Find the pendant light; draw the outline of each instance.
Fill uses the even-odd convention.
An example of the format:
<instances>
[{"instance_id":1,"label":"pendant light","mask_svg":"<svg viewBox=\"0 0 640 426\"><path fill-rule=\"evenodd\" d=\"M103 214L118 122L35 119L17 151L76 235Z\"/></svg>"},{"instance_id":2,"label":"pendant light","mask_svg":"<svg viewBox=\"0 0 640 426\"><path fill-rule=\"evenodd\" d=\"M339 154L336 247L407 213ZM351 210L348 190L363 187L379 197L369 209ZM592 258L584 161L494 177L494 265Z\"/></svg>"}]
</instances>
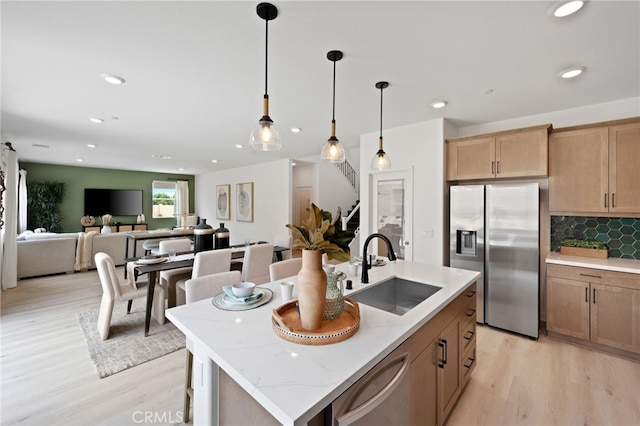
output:
<instances>
[{"instance_id":1,"label":"pendant light","mask_svg":"<svg viewBox=\"0 0 640 426\"><path fill-rule=\"evenodd\" d=\"M335 135L336 131L335 116L335 90L336 62L342 59L343 55L342 51L333 50L327 53L327 58L333 62L333 106L331 131L331 135L327 142L323 147L321 153L321 159L334 163L341 163L345 161L345 153L344 149Z\"/></svg>"},{"instance_id":2,"label":"pendant light","mask_svg":"<svg viewBox=\"0 0 640 426\"><path fill-rule=\"evenodd\" d=\"M269 98L267 89L268 49L268 21L276 19L278 12L276 7L269 3L261 3L257 5L256 11L259 17L265 20L266 33L265 40L265 88L263 104L263 115L255 126L250 136L250 147L256 150L271 151L281 149L281 143L279 133L275 127L272 120L269 115Z\"/></svg>"},{"instance_id":3,"label":"pendant light","mask_svg":"<svg viewBox=\"0 0 640 426\"><path fill-rule=\"evenodd\" d=\"M391 168L391 163L389 157L385 152L383 148L382 123L383 89L388 87L389 83L384 81L376 83L375 87L380 89L380 125L379 148L371 162L371 168L375 170L387 170Z\"/></svg>"}]
</instances>

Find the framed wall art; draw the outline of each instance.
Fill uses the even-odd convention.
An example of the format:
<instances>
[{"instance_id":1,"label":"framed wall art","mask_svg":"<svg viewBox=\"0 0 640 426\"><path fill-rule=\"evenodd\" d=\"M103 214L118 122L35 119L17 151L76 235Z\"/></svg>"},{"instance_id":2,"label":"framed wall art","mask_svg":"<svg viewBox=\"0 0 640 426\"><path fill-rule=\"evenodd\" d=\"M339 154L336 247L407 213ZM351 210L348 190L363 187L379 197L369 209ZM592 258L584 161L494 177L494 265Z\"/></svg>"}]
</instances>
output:
<instances>
[{"instance_id":1,"label":"framed wall art","mask_svg":"<svg viewBox=\"0 0 640 426\"><path fill-rule=\"evenodd\" d=\"M236 184L236 198L237 202L236 213L236 219L239 221L253 222L253 182L249 182L243 183Z\"/></svg>"},{"instance_id":2,"label":"framed wall art","mask_svg":"<svg viewBox=\"0 0 640 426\"><path fill-rule=\"evenodd\" d=\"M223 220L230 220L230 187L229 183L224 185L216 185L216 218Z\"/></svg>"}]
</instances>

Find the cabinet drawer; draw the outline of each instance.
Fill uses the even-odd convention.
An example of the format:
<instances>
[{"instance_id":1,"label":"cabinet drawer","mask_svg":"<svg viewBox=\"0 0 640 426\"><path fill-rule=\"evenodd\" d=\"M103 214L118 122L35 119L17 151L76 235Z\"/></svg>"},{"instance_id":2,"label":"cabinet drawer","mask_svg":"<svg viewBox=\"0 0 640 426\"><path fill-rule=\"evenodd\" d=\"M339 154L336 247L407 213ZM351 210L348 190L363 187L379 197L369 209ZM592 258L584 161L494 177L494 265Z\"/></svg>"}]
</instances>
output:
<instances>
[{"instance_id":1,"label":"cabinet drawer","mask_svg":"<svg viewBox=\"0 0 640 426\"><path fill-rule=\"evenodd\" d=\"M620 287L640 290L640 274L636 274L591 268L568 266L553 264L547 264L547 275L554 277L568 279L577 281L588 282L606 285L611 285Z\"/></svg>"},{"instance_id":2,"label":"cabinet drawer","mask_svg":"<svg viewBox=\"0 0 640 426\"><path fill-rule=\"evenodd\" d=\"M476 363L476 351L475 340L474 343L465 354L462 358L462 379L463 387L467 383L470 377L471 372L475 369Z\"/></svg>"},{"instance_id":3,"label":"cabinet drawer","mask_svg":"<svg viewBox=\"0 0 640 426\"><path fill-rule=\"evenodd\" d=\"M461 344L463 352L467 351L470 347L474 346L476 341L476 326L475 315L472 320L468 322L466 326L462 329L461 334Z\"/></svg>"}]
</instances>

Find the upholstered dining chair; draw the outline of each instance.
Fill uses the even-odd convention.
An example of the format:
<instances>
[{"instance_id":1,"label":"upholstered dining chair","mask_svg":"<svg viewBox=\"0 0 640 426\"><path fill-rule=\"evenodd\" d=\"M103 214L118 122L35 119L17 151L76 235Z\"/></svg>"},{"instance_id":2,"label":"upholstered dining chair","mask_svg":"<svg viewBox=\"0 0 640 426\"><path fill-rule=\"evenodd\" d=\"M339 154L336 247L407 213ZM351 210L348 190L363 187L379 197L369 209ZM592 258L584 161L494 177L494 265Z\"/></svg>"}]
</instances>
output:
<instances>
[{"instance_id":1,"label":"upholstered dining chair","mask_svg":"<svg viewBox=\"0 0 640 426\"><path fill-rule=\"evenodd\" d=\"M243 260L242 273L242 280L252 282L256 284L263 284L270 281L269 266L272 262L274 245L269 244L257 244L246 247Z\"/></svg>"},{"instance_id":2,"label":"upholstered dining chair","mask_svg":"<svg viewBox=\"0 0 640 426\"><path fill-rule=\"evenodd\" d=\"M187 279L191 277L192 267L183 267L160 272L160 284L164 287L167 298L167 308L176 307L176 285L177 281L184 278ZM177 252L186 252L191 250L191 240L188 238L178 238L174 239L164 240L160 241L159 250L159 254L166 254L173 249Z\"/></svg>"},{"instance_id":3,"label":"upholstered dining chair","mask_svg":"<svg viewBox=\"0 0 640 426\"><path fill-rule=\"evenodd\" d=\"M302 265L302 257L297 257L273 263L269 265L270 280L274 281L296 275L300 272Z\"/></svg>"},{"instance_id":4,"label":"upholstered dining chair","mask_svg":"<svg viewBox=\"0 0 640 426\"><path fill-rule=\"evenodd\" d=\"M197 278L193 278L185 281L184 285L186 297L186 303L192 303L197 301L215 296L220 293L225 285L231 285L241 281L241 272L236 270L206 275ZM191 399L193 398L192 376L193 354L192 355L193 346L191 341L187 338L186 345L185 384L183 415L183 422L189 423Z\"/></svg>"},{"instance_id":5,"label":"upholstered dining chair","mask_svg":"<svg viewBox=\"0 0 640 426\"><path fill-rule=\"evenodd\" d=\"M138 288L134 288L130 283L122 284L119 279L113 260L110 256L102 252L98 252L94 257L95 262L103 292L98 318L98 331L103 341L108 338L112 315L115 302L128 301L127 314L131 309L132 300L135 298L147 297L147 287ZM164 309L164 300L165 298L164 289L158 285L153 283L149 285L156 285L154 293L153 308L152 312L153 316L159 324L164 324L165 320Z\"/></svg>"},{"instance_id":6,"label":"upholstered dining chair","mask_svg":"<svg viewBox=\"0 0 640 426\"><path fill-rule=\"evenodd\" d=\"M223 272L227 272L230 270L231 256L232 252L231 249L220 249L216 250L199 251L195 256L191 276L188 278L183 278L177 281L176 286L176 307L185 303L185 284L188 279L201 277L207 275L215 274Z\"/></svg>"}]
</instances>

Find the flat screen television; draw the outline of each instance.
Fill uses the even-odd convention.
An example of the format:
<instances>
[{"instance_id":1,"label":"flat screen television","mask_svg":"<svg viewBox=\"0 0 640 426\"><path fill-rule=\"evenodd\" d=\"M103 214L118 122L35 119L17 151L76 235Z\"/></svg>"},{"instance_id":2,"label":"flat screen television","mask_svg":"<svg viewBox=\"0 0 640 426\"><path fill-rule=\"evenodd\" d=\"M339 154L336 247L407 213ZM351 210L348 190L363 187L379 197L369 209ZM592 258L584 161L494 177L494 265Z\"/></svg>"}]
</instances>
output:
<instances>
[{"instance_id":1,"label":"flat screen television","mask_svg":"<svg viewBox=\"0 0 640 426\"><path fill-rule=\"evenodd\" d=\"M109 189L99 189L85 188L84 199L84 215L100 216L108 213L114 216L134 216L142 213L143 199L143 190Z\"/></svg>"}]
</instances>

